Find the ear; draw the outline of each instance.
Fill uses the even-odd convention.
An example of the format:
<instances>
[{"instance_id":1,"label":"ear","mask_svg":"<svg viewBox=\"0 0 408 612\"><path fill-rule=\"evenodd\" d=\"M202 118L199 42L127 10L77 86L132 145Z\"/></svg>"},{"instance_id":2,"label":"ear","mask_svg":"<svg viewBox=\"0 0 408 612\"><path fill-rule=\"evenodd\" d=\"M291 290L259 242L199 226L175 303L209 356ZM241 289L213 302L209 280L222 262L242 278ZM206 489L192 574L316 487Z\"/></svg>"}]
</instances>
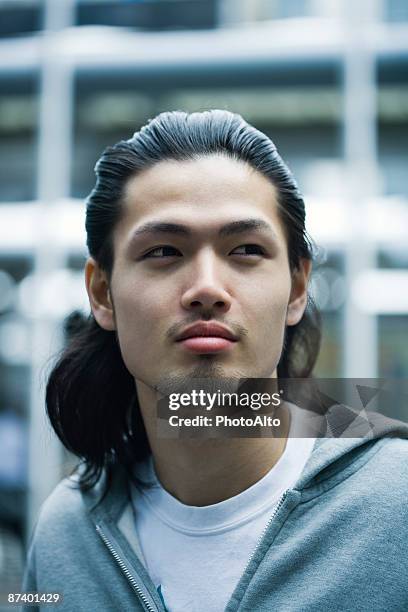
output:
<instances>
[{"instance_id":1,"label":"ear","mask_svg":"<svg viewBox=\"0 0 408 612\"><path fill-rule=\"evenodd\" d=\"M311 260L301 258L299 264L299 269L295 270L292 275L292 284L290 298L288 305L286 319L286 324L290 326L296 325L301 319L305 310L307 302L307 291L309 279L312 268L312 264Z\"/></svg>"},{"instance_id":2,"label":"ear","mask_svg":"<svg viewBox=\"0 0 408 612\"><path fill-rule=\"evenodd\" d=\"M102 328L108 331L112 331L116 329L114 315L113 305L110 293L108 278L105 271L101 269L98 263L92 258L88 258L85 267L85 277L86 287L92 311L96 321Z\"/></svg>"}]
</instances>

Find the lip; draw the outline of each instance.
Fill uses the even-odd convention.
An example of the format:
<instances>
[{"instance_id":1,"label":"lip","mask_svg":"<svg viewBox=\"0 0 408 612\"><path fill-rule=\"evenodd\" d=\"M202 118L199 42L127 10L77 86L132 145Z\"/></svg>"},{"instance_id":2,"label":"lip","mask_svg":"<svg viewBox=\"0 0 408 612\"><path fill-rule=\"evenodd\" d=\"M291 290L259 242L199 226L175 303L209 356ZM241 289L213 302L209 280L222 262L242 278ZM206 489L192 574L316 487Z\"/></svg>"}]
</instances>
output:
<instances>
[{"instance_id":1,"label":"lip","mask_svg":"<svg viewBox=\"0 0 408 612\"><path fill-rule=\"evenodd\" d=\"M180 341L180 343L184 348L193 353L200 354L211 354L218 353L229 350L234 346L235 342L219 336L196 336L194 337L190 337Z\"/></svg>"},{"instance_id":2,"label":"lip","mask_svg":"<svg viewBox=\"0 0 408 612\"><path fill-rule=\"evenodd\" d=\"M215 322L199 322L187 327L177 336L176 341L178 342L185 341L189 339L202 340L210 340L210 338L221 340L222 339L232 342L237 342L237 338L231 330Z\"/></svg>"},{"instance_id":3,"label":"lip","mask_svg":"<svg viewBox=\"0 0 408 612\"><path fill-rule=\"evenodd\" d=\"M231 330L215 322L200 322L185 328L177 338L176 341L183 346L184 349L196 354L204 354L219 353L231 349L238 340Z\"/></svg>"}]
</instances>

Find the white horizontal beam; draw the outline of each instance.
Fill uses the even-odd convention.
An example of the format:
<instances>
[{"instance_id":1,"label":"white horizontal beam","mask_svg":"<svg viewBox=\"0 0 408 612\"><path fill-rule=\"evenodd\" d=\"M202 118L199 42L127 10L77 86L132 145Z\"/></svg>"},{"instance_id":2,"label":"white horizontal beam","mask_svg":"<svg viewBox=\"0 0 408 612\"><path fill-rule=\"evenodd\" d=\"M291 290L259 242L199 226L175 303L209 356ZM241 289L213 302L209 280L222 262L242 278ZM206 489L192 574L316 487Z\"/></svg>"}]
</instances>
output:
<instances>
[{"instance_id":1,"label":"white horizontal beam","mask_svg":"<svg viewBox=\"0 0 408 612\"><path fill-rule=\"evenodd\" d=\"M357 307L362 311L372 315L378 315L385 314L389 315L408 314L408 270L403 270L375 269L373 270L365 270L354 282L352 288L352 298Z\"/></svg>"},{"instance_id":2,"label":"white horizontal beam","mask_svg":"<svg viewBox=\"0 0 408 612\"><path fill-rule=\"evenodd\" d=\"M33 254L38 247L40 242L47 242L47 235L54 249L56 248L68 253L85 252L86 239L84 226L85 214L85 206L81 200L61 200L53 205L51 210L47 209L46 219L42 213L42 208L38 202L4 204L0 204L0 254L4 255ZM41 226L41 233L37 230Z\"/></svg>"},{"instance_id":3,"label":"white horizontal beam","mask_svg":"<svg viewBox=\"0 0 408 612\"><path fill-rule=\"evenodd\" d=\"M200 31L152 32L133 31L123 28L99 26L87 26L67 28L56 35L54 41L54 56L56 61L69 64L74 68L128 68L139 69L150 68L215 67L221 64L234 65L264 62L282 63L289 61L341 60L348 44L342 23L333 19L313 18L300 18L265 22L256 25ZM0 41L0 72L9 71L14 72L32 70L40 68L44 36L40 34L25 38L6 39ZM367 26L364 32L366 43L377 56L385 56L397 54L408 54L408 24L383 24Z\"/></svg>"}]
</instances>

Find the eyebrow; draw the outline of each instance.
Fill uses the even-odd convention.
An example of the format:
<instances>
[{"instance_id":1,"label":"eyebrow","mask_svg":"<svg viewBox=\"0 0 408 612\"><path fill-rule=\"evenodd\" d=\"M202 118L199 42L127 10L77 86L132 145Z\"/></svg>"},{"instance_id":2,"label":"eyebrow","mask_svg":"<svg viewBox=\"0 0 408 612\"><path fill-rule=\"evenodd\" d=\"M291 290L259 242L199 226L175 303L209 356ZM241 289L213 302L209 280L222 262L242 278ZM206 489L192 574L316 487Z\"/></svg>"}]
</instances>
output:
<instances>
[{"instance_id":1,"label":"eyebrow","mask_svg":"<svg viewBox=\"0 0 408 612\"><path fill-rule=\"evenodd\" d=\"M218 236L223 237L241 234L253 230L271 233L276 240L277 237L271 225L262 219L256 218L250 218L230 222L226 224L219 229ZM132 235L132 240L140 235L161 233L177 235L187 237L191 236L192 232L190 228L182 224L166 222L148 222L135 230Z\"/></svg>"},{"instance_id":2,"label":"eyebrow","mask_svg":"<svg viewBox=\"0 0 408 612\"><path fill-rule=\"evenodd\" d=\"M266 231L272 233L274 237L276 237L275 233L271 225L262 219L250 218L251 219L246 219L234 221L227 224L220 228L219 233L220 236L227 236L244 233L250 231L256 230L257 231Z\"/></svg>"}]
</instances>

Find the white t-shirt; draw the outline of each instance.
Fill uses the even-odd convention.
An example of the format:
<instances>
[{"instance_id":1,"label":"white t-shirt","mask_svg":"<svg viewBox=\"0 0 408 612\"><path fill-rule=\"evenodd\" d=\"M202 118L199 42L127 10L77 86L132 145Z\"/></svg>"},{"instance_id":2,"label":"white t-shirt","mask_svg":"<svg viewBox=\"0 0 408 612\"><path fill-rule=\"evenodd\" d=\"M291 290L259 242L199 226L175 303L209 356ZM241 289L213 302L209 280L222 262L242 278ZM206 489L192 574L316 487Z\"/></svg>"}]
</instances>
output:
<instances>
[{"instance_id":1,"label":"white t-shirt","mask_svg":"<svg viewBox=\"0 0 408 612\"><path fill-rule=\"evenodd\" d=\"M224 609L249 560L276 505L283 493L297 481L311 453L316 438L297 438L289 436L284 453L270 471L259 481L239 494L222 502L203 507L185 505L163 489L157 478L151 458L137 468L137 476L143 481L155 482L152 488L132 486L132 498L135 511L136 528L146 568L169 612L220 612ZM290 432L294 431L295 423L292 415Z\"/></svg>"}]
</instances>

